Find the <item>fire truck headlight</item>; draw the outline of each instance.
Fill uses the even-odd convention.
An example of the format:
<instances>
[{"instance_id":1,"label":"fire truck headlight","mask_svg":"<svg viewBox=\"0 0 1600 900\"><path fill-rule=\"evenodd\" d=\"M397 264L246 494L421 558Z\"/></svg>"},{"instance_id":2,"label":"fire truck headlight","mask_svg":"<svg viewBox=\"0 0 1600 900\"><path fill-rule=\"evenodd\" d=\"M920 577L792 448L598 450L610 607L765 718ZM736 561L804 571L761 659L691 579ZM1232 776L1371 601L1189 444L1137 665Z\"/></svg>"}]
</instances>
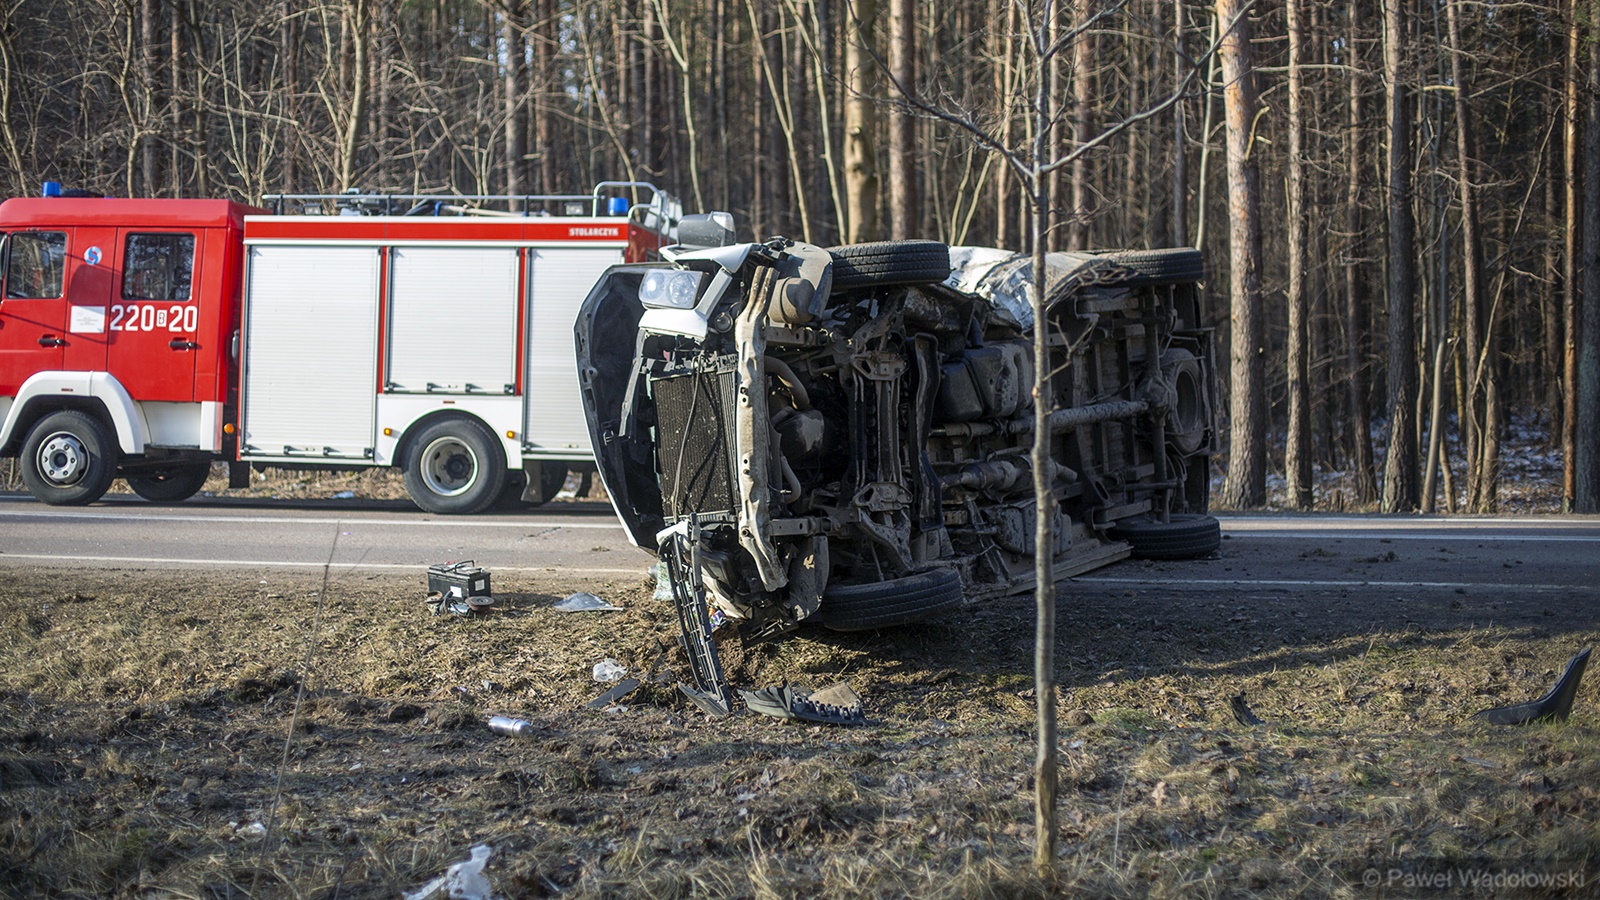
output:
<instances>
[{"instance_id":1,"label":"fire truck headlight","mask_svg":"<svg viewBox=\"0 0 1600 900\"><path fill-rule=\"evenodd\" d=\"M655 269L647 273L641 281L639 289L639 300L645 307L690 309L694 307L708 275L704 273L683 270Z\"/></svg>"}]
</instances>

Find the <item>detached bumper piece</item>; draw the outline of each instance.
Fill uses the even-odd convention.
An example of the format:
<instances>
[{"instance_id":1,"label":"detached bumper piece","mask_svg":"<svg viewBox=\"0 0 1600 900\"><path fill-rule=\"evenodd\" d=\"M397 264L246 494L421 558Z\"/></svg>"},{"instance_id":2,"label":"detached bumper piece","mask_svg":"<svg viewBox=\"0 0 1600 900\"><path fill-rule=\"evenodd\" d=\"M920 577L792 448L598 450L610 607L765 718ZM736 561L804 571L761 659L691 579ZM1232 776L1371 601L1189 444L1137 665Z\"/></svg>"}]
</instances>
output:
<instances>
[{"instance_id":1,"label":"detached bumper piece","mask_svg":"<svg viewBox=\"0 0 1600 900\"><path fill-rule=\"evenodd\" d=\"M801 688L786 684L753 691L739 690L740 694L750 711L773 717L836 725L866 725L867 721L858 700L845 704L829 703Z\"/></svg>"},{"instance_id":2,"label":"detached bumper piece","mask_svg":"<svg viewBox=\"0 0 1600 900\"><path fill-rule=\"evenodd\" d=\"M1592 647L1581 651L1570 659L1563 673L1551 690L1537 700L1515 705L1484 710L1474 714L1473 718L1499 725L1523 725L1537 722L1564 721L1568 719L1574 699L1592 651Z\"/></svg>"},{"instance_id":3,"label":"detached bumper piece","mask_svg":"<svg viewBox=\"0 0 1600 900\"><path fill-rule=\"evenodd\" d=\"M431 610L436 616L447 612L456 615L466 615L493 606L494 600L490 588L490 573L485 569L476 567L473 560L430 566L427 571L428 603Z\"/></svg>"},{"instance_id":4,"label":"detached bumper piece","mask_svg":"<svg viewBox=\"0 0 1600 900\"><path fill-rule=\"evenodd\" d=\"M700 576L700 552L699 529L694 516L659 535L681 629L680 640L688 656L695 687L680 682L679 689L694 704L710 715L720 718L729 715L732 709L732 691L725 679L716 648L711 621Z\"/></svg>"}]
</instances>

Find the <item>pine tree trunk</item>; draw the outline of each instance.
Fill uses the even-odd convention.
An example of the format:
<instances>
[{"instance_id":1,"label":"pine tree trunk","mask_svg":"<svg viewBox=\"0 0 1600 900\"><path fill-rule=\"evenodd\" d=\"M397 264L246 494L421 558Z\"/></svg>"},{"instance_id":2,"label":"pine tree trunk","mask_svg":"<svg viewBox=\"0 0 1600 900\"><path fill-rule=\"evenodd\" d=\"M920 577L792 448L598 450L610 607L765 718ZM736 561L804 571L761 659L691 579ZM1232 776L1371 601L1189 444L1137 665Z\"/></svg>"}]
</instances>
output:
<instances>
[{"instance_id":1,"label":"pine tree trunk","mask_svg":"<svg viewBox=\"0 0 1600 900\"><path fill-rule=\"evenodd\" d=\"M1600 513L1600 429L1594 426L1600 419L1600 346L1595 339L1600 333L1600 44L1593 40L1600 28L1592 23L1588 46L1589 52L1585 88L1588 99L1583 142L1583 210L1581 320L1578 332L1579 342L1577 390L1578 402L1576 422L1589 424L1578 429L1576 443L1576 480L1573 511L1579 513ZM1595 24L1600 13L1600 0L1590 0L1590 22Z\"/></svg>"},{"instance_id":2,"label":"pine tree trunk","mask_svg":"<svg viewBox=\"0 0 1600 900\"><path fill-rule=\"evenodd\" d=\"M1415 302L1414 221L1412 207L1410 95L1405 82L1409 68L1405 65L1406 25L1404 0L1384 0L1384 67L1386 83L1388 244L1388 409L1390 434L1381 508L1386 512L1415 511L1420 504L1418 418L1418 380L1414 314Z\"/></svg>"},{"instance_id":3,"label":"pine tree trunk","mask_svg":"<svg viewBox=\"0 0 1600 900\"><path fill-rule=\"evenodd\" d=\"M876 104L877 78L871 49L877 12L877 0L853 0L850 4L855 27L849 30L845 63L847 80L845 169L846 179L848 238L851 243L879 240L881 233L879 215L879 185L876 167Z\"/></svg>"},{"instance_id":4,"label":"pine tree trunk","mask_svg":"<svg viewBox=\"0 0 1600 900\"><path fill-rule=\"evenodd\" d=\"M1223 35L1219 54L1223 76L1227 146L1230 269L1229 290L1232 319L1231 356L1230 439L1228 471L1224 487L1223 505L1234 508L1262 507L1266 500L1266 408L1264 392L1264 349L1260 294L1261 249L1257 166L1250 152L1258 105L1251 51L1247 0L1215 0L1219 26L1228 29Z\"/></svg>"},{"instance_id":5,"label":"pine tree trunk","mask_svg":"<svg viewBox=\"0 0 1600 900\"><path fill-rule=\"evenodd\" d=\"M1304 199L1305 166L1303 156L1304 119L1302 73L1303 35L1299 0L1285 0L1285 11L1288 36L1288 223L1289 278L1287 299L1288 329L1286 355L1288 390L1288 428L1285 457L1289 502L1298 510L1310 510L1313 503L1308 349L1307 299L1305 286L1307 261L1306 238L1307 229Z\"/></svg>"},{"instance_id":6,"label":"pine tree trunk","mask_svg":"<svg viewBox=\"0 0 1600 900\"><path fill-rule=\"evenodd\" d=\"M896 104L890 111L888 130L889 152L889 183L893 186L888 195L890 214L889 236L894 239L905 239L915 236L918 229L918 185L915 161L915 120L906 106ZM889 67L890 77L895 86L890 95L905 98L914 90L915 26L915 0L890 0Z\"/></svg>"},{"instance_id":7,"label":"pine tree trunk","mask_svg":"<svg viewBox=\"0 0 1600 900\"><path fill-rule=\"evenodd\" d=\"M1581 28L1579 20L1579 0L1570 0L1568 8L1568 34L1564 104L1564 146L1565 202L1563 293L1563 353L1562 364L1563 404L1561 418L1561 444L1563 460L1563 511L1572 511L1576 496L1578 397L1577 387L1580 316L1580 279L1582 275L1580 260L1583 232L1579 166L1580 142L1580 84L1583 76L1580 68Z\"/></svg>"}]
</instances>

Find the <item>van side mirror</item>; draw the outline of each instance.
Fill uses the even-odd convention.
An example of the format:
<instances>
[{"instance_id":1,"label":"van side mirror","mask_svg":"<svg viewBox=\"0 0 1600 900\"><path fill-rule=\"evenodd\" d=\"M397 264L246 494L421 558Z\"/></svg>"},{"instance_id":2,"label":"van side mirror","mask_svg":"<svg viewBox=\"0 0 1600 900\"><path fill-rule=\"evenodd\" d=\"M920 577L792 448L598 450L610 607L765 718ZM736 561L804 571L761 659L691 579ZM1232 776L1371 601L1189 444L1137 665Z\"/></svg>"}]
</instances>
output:
<instances>
[{"instance_id":1,"label":"van side mirror","mask_svg":"<svg viewBox=\"0 0 1600 900\"><path fill-rule=\"evenodd\" d=\"M0 303L6 297L5 285L6 276L9 270L10 233L0 233Z\"/></svg>"}]
</instances>

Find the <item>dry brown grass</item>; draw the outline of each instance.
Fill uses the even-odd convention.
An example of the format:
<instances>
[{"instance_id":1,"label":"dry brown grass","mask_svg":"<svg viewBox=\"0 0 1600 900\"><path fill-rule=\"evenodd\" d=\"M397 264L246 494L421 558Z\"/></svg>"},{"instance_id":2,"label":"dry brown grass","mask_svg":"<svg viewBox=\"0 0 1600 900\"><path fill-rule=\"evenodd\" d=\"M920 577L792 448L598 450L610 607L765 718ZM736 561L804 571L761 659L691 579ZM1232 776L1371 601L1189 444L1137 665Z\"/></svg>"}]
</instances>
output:
<instances>
[{"instance_id":1,"label":"dry brown grass","mask_svg":"<svg viewBox=\"0 0 1600 900\"><path fill-rule=\"evenodd\" d=\"M1384 896L1412 896L1402 879L1459 872L1583 872L1588 896L1600 882L1594 689L1585 688L1571 723L1501 730L1467 721L1470 711L1541 691L1569 653L1600 638L1596 610L1549 618L1542 599L1505 601L1493 627L1477 626L1447 598L1419 598L1402 630L1385 624L1387 598L1173 595L1075 585L1063 601L1063 712L1087 709L1094 723L1062 730L1061 858L1052 883L1032 876L1030 610L1027 600L999 601L919 629L852 635L820 633L725 653L731 674L745 685L846 679L865 697L873 725L863 729L806 728L751 716L709 722L686 706L669 684L684 672L669 614L644 584L495 583L505 592L499 611L471 620L429 616L418 578L337 574L324 599L315 577L8 570L0 594L0 895L390 897L423 884L482 841L495 848L489 873L505 896L778 897L1371 896L1361 878L1377 870ZM669 683L646 683L619 712L589 712L592 663L606 656ZM627 609L604 615L555 613L549 605L577 588L593 589ZM534 721L534 740L506 740L481 727L492 712ZM1267 726L1234 723L1226 699L1242 689ZM297 688L307 688L297 728L289 730Z\"/></svg>"}]
</instances>

